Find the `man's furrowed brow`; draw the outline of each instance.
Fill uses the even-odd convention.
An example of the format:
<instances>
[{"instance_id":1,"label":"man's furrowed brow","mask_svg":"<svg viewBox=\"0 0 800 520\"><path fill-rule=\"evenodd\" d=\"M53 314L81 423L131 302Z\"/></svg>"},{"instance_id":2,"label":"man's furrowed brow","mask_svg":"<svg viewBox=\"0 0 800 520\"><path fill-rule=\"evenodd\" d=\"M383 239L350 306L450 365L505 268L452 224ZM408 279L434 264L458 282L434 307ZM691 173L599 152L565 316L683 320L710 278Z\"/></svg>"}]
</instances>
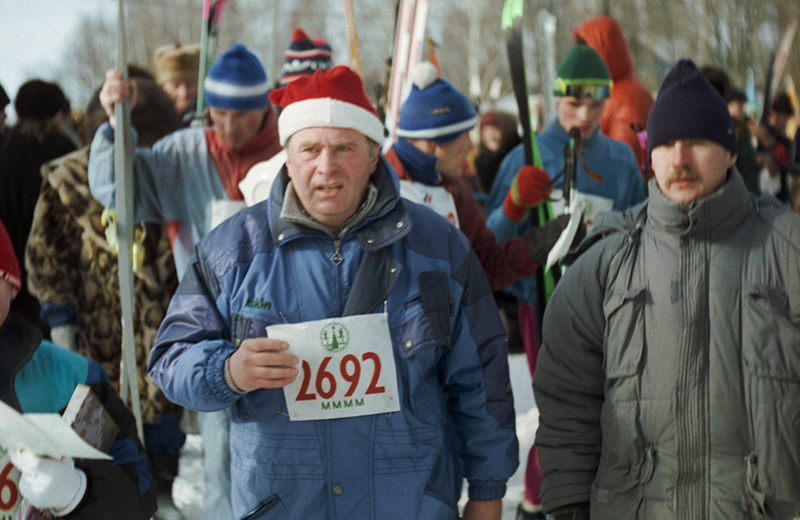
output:
<instances>
[{"instance_id":1,"label":"man's furrowed brow","mask_svg":"<svg viewBox=\"0 0 800 520\"><path fill-rule=\"evenodd\" d=\"M317 140L311 139L311 140L298 141L298 146L302 149L308 148L310 147L315 148L319 148L328 146L332 148L348 147L351 148L356 146L356 141L348 139L346 140L339 140L327 141Z\"/></svg>"}]
</instances>

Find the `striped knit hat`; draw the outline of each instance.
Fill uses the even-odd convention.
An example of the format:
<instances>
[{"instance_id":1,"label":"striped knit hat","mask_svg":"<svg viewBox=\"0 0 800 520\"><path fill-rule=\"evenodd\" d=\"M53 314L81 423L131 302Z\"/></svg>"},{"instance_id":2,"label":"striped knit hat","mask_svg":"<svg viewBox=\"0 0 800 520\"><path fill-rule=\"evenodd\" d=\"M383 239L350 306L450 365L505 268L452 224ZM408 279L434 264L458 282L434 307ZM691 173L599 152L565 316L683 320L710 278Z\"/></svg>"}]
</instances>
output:
<instances>
[{"instance_id":1,"label":"striped knit hat","mask_svg":"<svg viewBox=\"0 0 800 520\"><path fill-rule=\"evenodd\" d=\"M281 71L280 86L282 87L301 76L313 74L316 70L326 70L332 67L332 51L330 46L323 38L311 40L301 28L297 27L293 31L291 43L284 56L284 61Z\"/></svg>"},{"instance_id":2,"label":"striped knit hat","mask_svg":"<svg viewBox=\"0 0 800 520\"><path fill-rule=\"evenodd\" d=\"M206 104L210 107L233 110L251 110L269 107L267 75L258 58L241 43L236 43L227 51L221 55L208 72L204 82Z\"/></svg>"}]
</instances>

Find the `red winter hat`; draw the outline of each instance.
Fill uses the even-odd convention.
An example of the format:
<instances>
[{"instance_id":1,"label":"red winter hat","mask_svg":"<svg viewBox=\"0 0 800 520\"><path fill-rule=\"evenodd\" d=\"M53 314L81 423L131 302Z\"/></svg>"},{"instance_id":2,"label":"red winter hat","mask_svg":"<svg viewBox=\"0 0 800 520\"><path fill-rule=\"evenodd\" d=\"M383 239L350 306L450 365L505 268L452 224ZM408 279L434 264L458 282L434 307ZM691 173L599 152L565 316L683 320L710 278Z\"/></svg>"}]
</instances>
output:
<instances>
[{"instance_id":1,"label":"red winter hat","mask_svg":"<svg viewBox=\"0 0 800 520\"><path fill-rule=\"evenodd\" d=\"M1 220L0 222L0 279L8 281L18 292L21 287L21 275L18 261L16 257L10 237Z\"/></svg>"},{"instance_id":2,"label":"red winter hat","mask_svg":"<svg viewBox=\"0 0 800 520\"><path fill-rule=\"evenodd\" d=\"M291 82L285 87L271 91L269 98L271 103L282 108L278 123L281 144L285 146L289 138L298 131L306 128L323 127L350 128L357 131L376 142L381 143L385 137L383 125L366 95L361 78L347 66L339 65L324 71L317 71L310 75L299 78Z\"/></svg>"}]
</instances>

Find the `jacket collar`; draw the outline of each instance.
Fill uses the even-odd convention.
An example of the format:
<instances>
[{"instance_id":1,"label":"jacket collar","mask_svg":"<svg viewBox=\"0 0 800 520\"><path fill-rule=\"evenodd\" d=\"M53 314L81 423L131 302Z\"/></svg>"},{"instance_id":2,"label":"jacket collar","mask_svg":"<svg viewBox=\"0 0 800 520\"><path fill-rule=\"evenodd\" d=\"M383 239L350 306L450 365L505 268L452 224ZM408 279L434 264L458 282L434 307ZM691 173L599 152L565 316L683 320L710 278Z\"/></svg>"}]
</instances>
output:
<instances>
[{"instance_id":1,"label":"jacket collar","mask_svg":"<svg viewBox=\"0 0 800 520\"><path fill-rule=\"evenodd\" d=\"M646 225L658 234L665 235L703 238L720 237L735 229L753 212L762 206L769 206L775 204L764 198L756 201L748 191L739 173L734 167L727 182L713 194L699 201L687 204L678 203L667 198L657 186L655 179L651 179L648 187L650 195L647 200L623 212L613 211L601 214L597 219L590 233L578 244L573 247L562 263L568 265L595 243L612 233L623 232L632 237L639 234Z\"/></svg>"},{"instance_id":2,"label":"jacket collar","mask_svg":"<svg viewBox=\"0 0 800 520\"><path fill-rule=\"evenodd\" d=\"M658 230L662 230L668 234L687 237L707 238L712 235L716 237L722 236L735 229L755 210L754 199L747 190L738 172L734 167L727 181L712 194L702 199L688 203L680 203L667 198L659 189L654 178L650 180L647 214L648 225Z\"/></svg>"},{"instance_id":3,"label":"jacket collar","mask_svg":"<svg viewBox=\"0 0 800 520\"><path fill-rule=\"evenodd\" d=\"M433 155L427 154L418 149L403 138L399 138L393 146L395 152L405 168L408 175L416 182L433 186L438 185L441 181L441 177L436 171L437 158Z\"/></svg>"},{"instance_id":4,"label":"jacket collar","mask_svg":"<svg viewBox=\"0 0 800 520\"><path fill-rule=\"evenodd\" d=\"M343 234L356 233L365 251L374 251L384 247L404 237L410 230L410 219L400 199L399 190L399 181L388 165L385 159L380 156L376 170L370 178L370 184L374 190L370 207L361 207L358 222L352 222ZM289 199L296 199L284 164L274 183L269 199L269 222L274 244L279 245L301 235L332 235L326 228L298 216L298 211ZM287 215L293 215L292 219L283 217Z\"/></svg>"},{"instance_id":5,"label":"jacket collar","mask_svg":"<svg viewBox=\"0 0 800 520\"><path fill-rule=\"evenodd\" d=\"M377 188L370 182L367 187L367 194L365 200L357 210L335 233L331 233L327 226L316 221L303 207L296 193L290 180L286 188L284 195L284 202L281 209L280 218L285 221L293 222L314 229L318 230L330 235L334 238L338 238L344 235L350 229L354 228L367 216L377 200L378 194Z\"/></svg>"}]
</instances>

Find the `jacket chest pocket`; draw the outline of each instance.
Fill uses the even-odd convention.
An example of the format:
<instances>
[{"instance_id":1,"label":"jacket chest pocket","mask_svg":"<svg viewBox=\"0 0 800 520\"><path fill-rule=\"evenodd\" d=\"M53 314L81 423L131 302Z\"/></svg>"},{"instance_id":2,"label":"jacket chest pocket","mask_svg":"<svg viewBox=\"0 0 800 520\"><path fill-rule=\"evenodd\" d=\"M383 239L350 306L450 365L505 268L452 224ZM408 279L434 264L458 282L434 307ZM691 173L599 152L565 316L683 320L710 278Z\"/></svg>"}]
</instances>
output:
<instances>
[{"instance_id":1,"label":"jacket chest pocket","mask_svg":"<svg viewBox=\"0 0 800 520\"><path fill-rule=\"evenodd\" d=\"M604 362L606 375L609 380L634 376L639 373L644 346L644 308L646 300L647 291L645 287L637 287L612 295L604 304L604 312L606 320L606 325L604 343Z\"/></svg>"},{"instance_id":2,"label":"jacket chest pocket","mask_svg":"<svg viewBox=\"0 0 800 520\"><path fill-rule=\"evenodd\" d=\"M750 285L744 287L742 306L742 351L744 366L749 372L761 378L788 381L800 383L800 314L792 311L788 297L783 290L762 285Z\"/></svg>"},{"instance_id":3,"label":"jacket chest pocket","mask_svg":"<svg viewBox=\"0 0 800 520\"><path fill-rule=\"evenodd\" d=\"M250 317L244 316L240 314L233 314L231 320L231 340L235 348L238 348L243 340L251 338L266 337L266 328L269 322Z\"/></svg>"}]
</instances>

